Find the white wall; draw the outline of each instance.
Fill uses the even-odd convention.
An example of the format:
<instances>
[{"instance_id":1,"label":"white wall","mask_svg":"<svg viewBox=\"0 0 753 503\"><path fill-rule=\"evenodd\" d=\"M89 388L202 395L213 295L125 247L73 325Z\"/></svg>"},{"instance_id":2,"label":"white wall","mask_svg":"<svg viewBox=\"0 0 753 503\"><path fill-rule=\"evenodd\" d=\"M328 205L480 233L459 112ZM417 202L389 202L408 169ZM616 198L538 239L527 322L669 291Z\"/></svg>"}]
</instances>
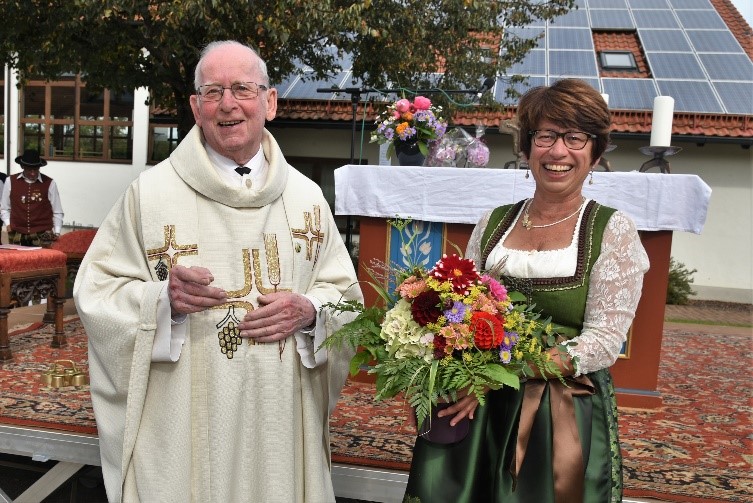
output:
<instances>
[{"instance_id":1,"label":"white wall","mask_svg":"<svg viewBox=\"0 0 753 503\"><path fill-rule=\"evenodd\" d=\"M738 302L753 303L753 269L751 263L753 252L753 151L736 144L707 144L703 146L685 142L674 142L676 146L683 147L680 152L669 158L672 174L696 174L712 188L712 193L705 225L700 235L683 232L673 234L672 256L691 270L695 269L693 288L697 293L697 298ZM637 141L624 141L619 143L618 149L608 155L614 169L621 171L639 168L646 159L637 149L644 145ZM658 172L655 167L649 172Z\"/></svg>"},{"instance_id":2,"label":"white wall","mask_svg":"<svg viewBox=\"0 0 753 503\"><path fill-rule=\"evenodd\" d=\"M672 164L673 172L697 174L713 189L706 224L701 236L685 233L677 233L673 238L673 255L690 269L696 269L693 286L700 298L705 298L738 302L753 303L753 294L751 290L753 283L753 151L730 145L708 145L704 147L689 147L678 155L677 161Z\"/></svg>"}]
</instances>

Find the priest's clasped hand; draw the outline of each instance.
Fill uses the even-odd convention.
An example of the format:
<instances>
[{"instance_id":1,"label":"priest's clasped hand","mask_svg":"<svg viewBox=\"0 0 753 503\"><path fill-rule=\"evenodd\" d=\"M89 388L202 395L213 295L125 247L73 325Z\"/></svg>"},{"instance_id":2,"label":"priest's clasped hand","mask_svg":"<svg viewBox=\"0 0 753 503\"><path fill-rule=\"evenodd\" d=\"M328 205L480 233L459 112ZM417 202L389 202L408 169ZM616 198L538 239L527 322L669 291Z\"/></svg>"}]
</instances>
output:
<instances>
[{"instance_id":1,"label":"priest's clasped hand","mask_svg":"<svg viewBox=\"0 0 753 503\"><path fill-rule=\"evenodd\" d=\"M267 343L285 339L299 330L312 324L316 316L316 311L310 300L301 294L286 292L279 292L259 296L257 308L245 314L243 321L237 326L240 330L240 336L254 339L257 342Z\"/></svg>"},{"instance_id":2,"label":"priest's clasped hand","mask_svg":"<svg viewBox=\"0 0 753 503\"><path fill-rule=\"evenodd\" d=\"M211 272L206 268L195 266L188 268L178 265L171 267L169 278L168 289L172 316L199 312L211 307L219 305L227 301L227 293L223 289L211 286L214 278Z\"/></svg>"}]
</instances>

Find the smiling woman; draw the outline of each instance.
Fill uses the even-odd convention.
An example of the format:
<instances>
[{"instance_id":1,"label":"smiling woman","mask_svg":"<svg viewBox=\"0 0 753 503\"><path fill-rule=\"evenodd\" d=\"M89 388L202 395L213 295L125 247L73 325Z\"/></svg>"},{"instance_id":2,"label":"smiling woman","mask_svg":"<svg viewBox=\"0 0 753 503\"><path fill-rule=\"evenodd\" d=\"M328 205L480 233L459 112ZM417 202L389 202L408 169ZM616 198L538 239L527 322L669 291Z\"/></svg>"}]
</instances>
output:
<instances>
[{"instance_id":1,"label":"smiling woman","mask_svg":"<svg viewBox=\"0 0 753 503\"><path fill-rule=\"evenodd\" d=\"M456 423L468 416L472 423L465 439L454 444L438 446L421 438L416 441L406 495L425 501L440 501L509 503L571 501L604 502L622 500L621 464L613 386L609 367L615 363L635 313L648 260L632 221L625 214L582 197L582 185L609 143L610 113L602 96L585 82L566 78L549 87L534 88L523 96L518 107L521 148L536 182L533 198L496 208L482 217L472 233L465 255L475 261L478 271L489 271L504 284L522 292L532 304L557 325L557 346L547 351L568 384L542 377L540 372L519 387L489 391L483 408L474 394L467 395L440 413Z\"/></svg>"}]
</instances>

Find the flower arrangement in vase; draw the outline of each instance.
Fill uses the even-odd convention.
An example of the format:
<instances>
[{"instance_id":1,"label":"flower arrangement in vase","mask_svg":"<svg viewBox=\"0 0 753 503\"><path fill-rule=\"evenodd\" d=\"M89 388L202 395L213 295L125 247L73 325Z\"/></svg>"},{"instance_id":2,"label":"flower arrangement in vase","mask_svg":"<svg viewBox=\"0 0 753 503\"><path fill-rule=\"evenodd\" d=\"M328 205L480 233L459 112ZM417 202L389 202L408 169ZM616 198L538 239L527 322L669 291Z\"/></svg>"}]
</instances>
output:
<instances>
[{"instance_id":1,"label":"flower arrangement in vase","mask_svg":"<svg viewBox=\"0 0 753 503\"><path fill-rule=\"evenodd\" d=\"M431 100L423 96L416 96L413 101L403 98L390 105L380 116L376 122L377 127L376 131L372 133L370 141L381 144L388 143L387 157L392 158L403 149L411 149L425 157L429 151L429 142L440 139L444 134L447 128L447 123L441 116L442 110L441 106L433 106Z\"/></svg>"}]
</instances>

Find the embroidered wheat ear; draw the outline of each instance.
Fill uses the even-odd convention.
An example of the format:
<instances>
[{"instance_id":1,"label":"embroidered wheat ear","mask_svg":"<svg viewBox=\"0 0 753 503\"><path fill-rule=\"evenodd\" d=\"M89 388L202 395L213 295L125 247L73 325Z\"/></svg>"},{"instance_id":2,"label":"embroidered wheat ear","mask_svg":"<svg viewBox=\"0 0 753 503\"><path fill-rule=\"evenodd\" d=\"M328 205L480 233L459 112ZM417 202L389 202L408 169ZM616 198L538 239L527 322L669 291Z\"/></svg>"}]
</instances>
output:
<instances>
[{"instance_id":1,"label":"embroidered wheat ear","mask_svg":"<svg viewBox=\"0 0 753 503\"><path fill-rule=\"evenodd\" d=\"M276 234L265 234L264 237L265 249L267 260L269 282L273 287L275 292L277 292L278 286L281 282L280 264L277 243Z\"/></svg>"},{"instance_id":2,"label":"embroidered wheat ear","mask_svg":"<svg viewBox=\"0 0 753 503\"><path fill-rule=\"evenodd\" d=\"M492 277L497 279L501 277L501 273L505 266L508 257L509 256L505 255L490 268L487 272L488 275Z\"/></svg>"}]
</instances>

